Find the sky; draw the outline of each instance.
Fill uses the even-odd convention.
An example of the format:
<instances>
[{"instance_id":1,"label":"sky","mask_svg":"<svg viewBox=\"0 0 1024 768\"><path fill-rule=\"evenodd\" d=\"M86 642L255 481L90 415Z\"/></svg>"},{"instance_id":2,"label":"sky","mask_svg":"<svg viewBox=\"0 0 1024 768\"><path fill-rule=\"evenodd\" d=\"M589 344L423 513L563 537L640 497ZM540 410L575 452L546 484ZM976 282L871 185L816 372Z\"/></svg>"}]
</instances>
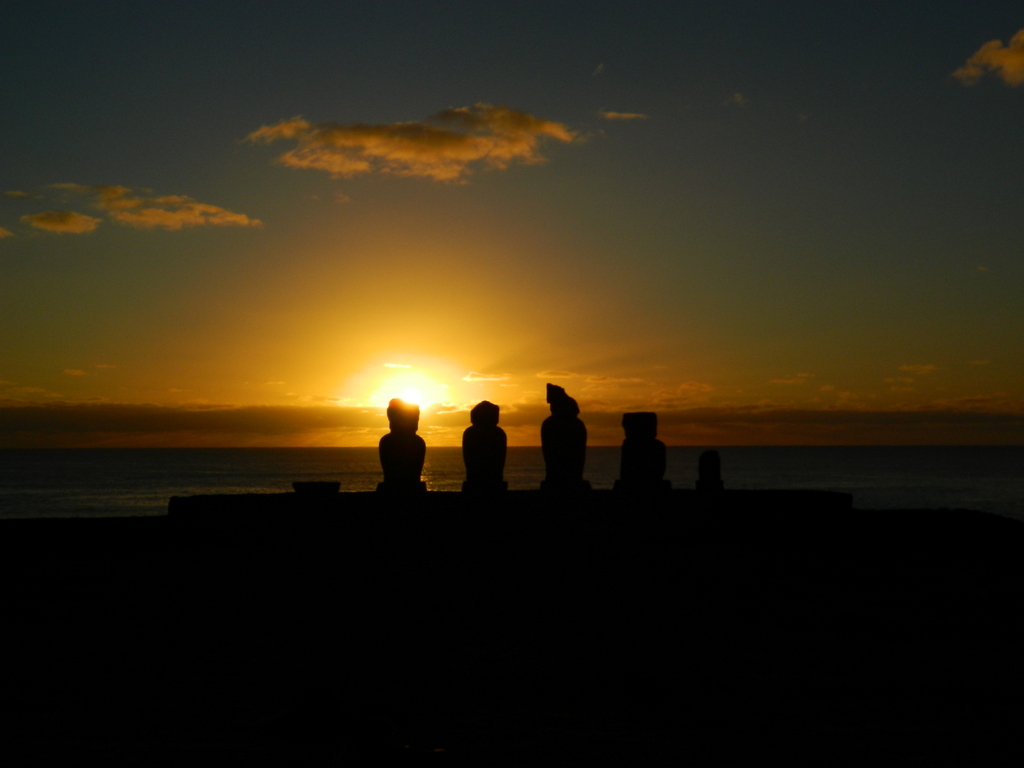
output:
<instances>
[{"instance_id":1,"label":"sky","mask_svg":"<svg viewBox=\"0 0 1024 768\"><path fill-rule=\"evenodd\" d=\"M660 437L669 445L1024 444L1024 12L1006 2L451 2L13 2L6 5L0 37L0 447L369 446L387 430L384 406L392 396L418 401L427 445L458 445L474 403L497 402L511 445L538 445L548 381L577 399L593 445L618 445L622 412L657 411Z\"/></svg>"}]
</instances>

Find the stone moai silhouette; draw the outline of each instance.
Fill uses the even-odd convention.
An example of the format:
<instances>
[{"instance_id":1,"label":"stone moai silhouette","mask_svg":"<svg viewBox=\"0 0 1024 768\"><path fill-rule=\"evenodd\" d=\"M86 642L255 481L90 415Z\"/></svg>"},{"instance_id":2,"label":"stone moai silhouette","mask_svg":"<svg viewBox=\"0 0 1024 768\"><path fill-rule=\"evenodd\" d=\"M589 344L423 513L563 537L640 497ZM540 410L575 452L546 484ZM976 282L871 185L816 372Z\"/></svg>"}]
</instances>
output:
<instances>
[{"instance_id":1,"label":"stone moai silhouette","mask_svg":"<svg viewBox=\"0 0 1024 768\"><path fill-rule=\"evenodd\" d=\"M725 489L721 476L720 456L716 450L707 450L700 455L698 466L698 478L696 482L696 491L721 491Z\"/></svg>"},{"instance_id":2,"label":"stone moai silhouette","mask_svg":"<svg viewBox=\"0 0 1024 768\"><path fill-rule=\"evenodd\" d=\"M463 457L466 469L466 479L461 490L468 492L498 492L507 490L508 484L503 479L503 470L506 458L507 446L507 435L498 425L500 410L499 406L485 400L477 404L470 412L471 425L463 433L462 445Z\"/></svg>"},{"instance_id":3,"label":"stone moai silhouette","mask_svg":"<svg viewBox=\"0 0 1024 768\"><path fill-rule=\"evenodd\" d=\"M420 414L418 406L397 398L391 400L387 410L390 432L382 437L379 443L379 453L384 479L377 487L377 491L398 492L414 492L426 490L426 484L420 478L425 458L426 445L423 439L416 434Z\"/></svg>"},{"instance_id":4,"label":"stone moai silhouette","mask_svg":"<svg viewBox=\"0 0 1024 768\"><path fill-rule=\"evenodd\" d=\"M666 448L663 442L657 439L657 414L652 412L623 413L622 424L626 436L621 448L620 479L615 482L614 490L632 492L649 492L666 491L671 489L671 483L664 479L666 464Z\"/></svg>"},{"instance_id":5,"label":"stone moai silhouette","mask_svg":"<svg viewBox=\"0 0 1024 768\"><path fill-rule=\"evenodd\" d=\"M541 485L541 491L576 492L590 489L590 484L582 478L585 461L587 433L584 423L578 418L579 408L575 400L566 394L562 387L547 383L547 401L550 405L551 415L542 423L541 432L542 450L547 474Z\"/></svg>"}]
</instances>

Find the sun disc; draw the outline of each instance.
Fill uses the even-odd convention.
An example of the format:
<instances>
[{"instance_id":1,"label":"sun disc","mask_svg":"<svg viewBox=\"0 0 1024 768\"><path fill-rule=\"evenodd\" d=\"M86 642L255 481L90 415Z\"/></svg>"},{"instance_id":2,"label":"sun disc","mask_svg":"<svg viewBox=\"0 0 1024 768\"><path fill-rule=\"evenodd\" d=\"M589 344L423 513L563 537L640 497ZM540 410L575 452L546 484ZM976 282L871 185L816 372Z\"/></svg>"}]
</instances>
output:
<instances>
[{"instance_id":1,"label":"sun disc","mask_svg":"<svg viewBox=\"0 0 1024 768\"><path fill-rule=\"evenodd\" d=\"M414 388L406 388L401 393L400 398L407 403L418 405L422 403L424 399L421 391Z\"/></svg>"}]
</instances>

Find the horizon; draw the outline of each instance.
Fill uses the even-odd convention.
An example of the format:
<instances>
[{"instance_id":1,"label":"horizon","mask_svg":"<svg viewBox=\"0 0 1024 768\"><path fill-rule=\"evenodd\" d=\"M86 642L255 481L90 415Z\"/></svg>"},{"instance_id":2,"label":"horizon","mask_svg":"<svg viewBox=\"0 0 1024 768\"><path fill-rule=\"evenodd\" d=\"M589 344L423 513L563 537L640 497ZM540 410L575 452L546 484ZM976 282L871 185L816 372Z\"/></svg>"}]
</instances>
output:
<instances>
[{"instance_id":1,"label":"horizon","mask_svg":"<svg viewBox=\"0 0 1024 768\"><path fill-rule=\"evenodd\" d=\"M0 34L3 172L0 181L0 448L177 447L371 447L387 432L386 402L405 396L421 405L420 434L431 447L458 446L473 404L496 402L511 446L538 446L546 381L560 385L579 402L591 446L618 446L623 412L655 411L661 440L671 446L1024 446L1024 265L1021 242L1024 88L1024 14L991 1L871 9L733 0L710 8L595 2L583 13L568 4L531 2L486 8L465 2L253 7L241 19L229 4L203 4L201 25L181 5L47 2L12 9Z\"/></svg>"}]
</instances>

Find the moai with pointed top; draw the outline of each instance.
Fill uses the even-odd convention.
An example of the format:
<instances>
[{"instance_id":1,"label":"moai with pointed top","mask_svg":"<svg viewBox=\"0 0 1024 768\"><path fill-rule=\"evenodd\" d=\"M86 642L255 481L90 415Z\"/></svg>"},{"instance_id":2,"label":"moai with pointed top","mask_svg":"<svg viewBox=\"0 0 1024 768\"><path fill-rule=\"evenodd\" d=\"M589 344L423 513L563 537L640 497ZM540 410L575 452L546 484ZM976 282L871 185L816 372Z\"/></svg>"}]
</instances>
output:
<instances>
[{"instance_id":1,"label":"moai with pointed top","mask_svg":"<svg viewBox=\"0 0 1024 768\"><path fill-rule=\"evenodd\" d=\"M426 491L426 484L420 478L424 463L426 446L424 440L416 434L420 412L418 406L397 398L391 400L387 410L390 432L382 437L379 443L379 453L384 479L377 487L377 491L405 493Z\"/></svg>"},{"instance_id":2,"label":"moai with pointed top","mask_svg":"<svg viewBox=\"0 0 1024 768\"><path fill-rule=\"evenodd\" d=\"M632 493L653 493L671 490L671 483L664 479L666 464L666 448L663 442L657 439L657 414L652 412L623 413L622 424L626 436L621 448L620 479L615 482L614 490Z\"/></svg>"},{"instance_id":3,"label":"moai with pointed top","mask_svg":"<svg viewBox=\"0 0 1024 768\"><path fill-rule=\"evenodd\" d=\"M508 490L508 484L503 479L503 470L506 458L507 446L507 435L498 425L500 412L499 406L485 400L477 404L470 412L471 425L463 433L462 446L463 456L466 469L466 480L461 488L465 492L496 493Z\"/></svg>"},{"instance_id":4,"label":"moai with pointed top","mask_svg":"<svg viewBox=\"0 0 1024 768\"><path fill-rule=\"evenodd\" d=\"M541 485L541 491L562 492L582 492L590 489L590 484L583 479L586 451L587 432L584 423L578 418L579 408L575 400L566 394L564 388L548 383L547 388L547 401L550 405L551 415L542 423L541 432L542 449L547 476Z\"/></svg>"},{"instance_id":5,"label":"moai with pointed top","mask_svg":"<svg viewBox=\"0 0 1024 768\"><path fill-rule=\"evenodd\" d=\"M707 450L700 455L698 466L698 478L696 482L696 490L703 492L716 492L725 490L721 475L720 456L716 450Z\"/></svg>"}]
</instances>

